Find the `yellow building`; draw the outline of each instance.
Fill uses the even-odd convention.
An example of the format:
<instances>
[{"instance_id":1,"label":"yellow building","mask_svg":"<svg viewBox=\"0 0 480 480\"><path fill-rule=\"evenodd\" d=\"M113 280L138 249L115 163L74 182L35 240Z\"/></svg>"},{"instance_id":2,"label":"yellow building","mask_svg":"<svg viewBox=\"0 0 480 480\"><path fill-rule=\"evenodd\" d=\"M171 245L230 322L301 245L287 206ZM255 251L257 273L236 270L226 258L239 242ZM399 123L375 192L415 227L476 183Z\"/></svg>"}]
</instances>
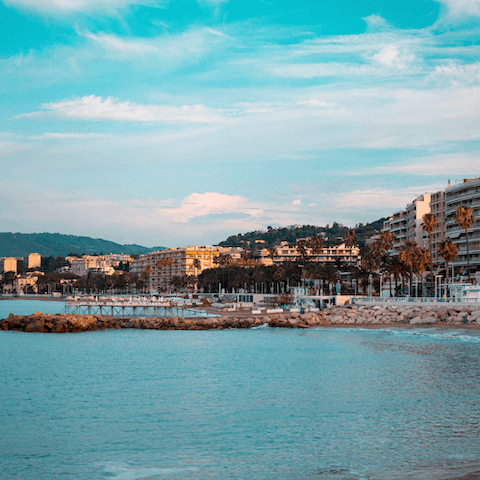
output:
<instances>
[{"instance_id":1,"label":"yellow building","mask_svg":"<svg viewBox=\"0 0 480 480\"><path fill-rule=\"evenodd\" d=\"M24 261L25 269L36 268L40 268L41 266L41 255L37 253L31 253L24 256Z\"/></svg>"},{"instance_id":2,"label":"yellow building","mask_svg":"<svg viewBox=\"0 0 480 480\"><path fill-rule=\"evenodd\" d=\"M0 273L5 273L11 271L15 273L16 275L17 271L17 259L13 257L5 257L1 259L0 260Z\"/></svg>"},{"instance_id":3,"label":"yellow building","mask_svg":"<svg viewBox=\"0 0 480 480\"><path fill-rule=\"evenodd\" d=\"M230 254L232 250L238 250L222 247L208 246L188 246L155 251L141 256L137 259L133 259L130 266L130 272L137 274L145 274L148 278L150 291L163 291L171 282L173 277L190 276L196 276L206 269L214 268L218 267L218 257L222 254Z\"/></svg>"}]
</instances>

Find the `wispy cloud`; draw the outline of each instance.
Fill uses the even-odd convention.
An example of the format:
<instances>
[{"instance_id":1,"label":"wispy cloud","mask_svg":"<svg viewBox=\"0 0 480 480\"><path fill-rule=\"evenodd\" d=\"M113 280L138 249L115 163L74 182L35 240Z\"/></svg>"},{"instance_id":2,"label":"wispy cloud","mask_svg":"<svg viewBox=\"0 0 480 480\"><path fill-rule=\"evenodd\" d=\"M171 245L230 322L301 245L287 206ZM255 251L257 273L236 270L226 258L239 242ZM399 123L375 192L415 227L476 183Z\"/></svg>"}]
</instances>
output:
<instances>
[{"instance_id":1,"label":"wispy cloud","mask_svg":"<svg viewBox=\"0 0 480 480\"><path fill-rule=\"evenodd\" d=\"M184 105L180 107L165 105L142 105L127 101L123 102L111 97L104 98L92 95L65 101L42 104L40 111L21 114L15 118L43 118L49 116L71 120L152 122L173 123L203 123L222 122L227 120L219 110L214 110L202 105Z\"/></svg>"},{"instance_id":2,"label":"wispy cloud","mask_svg":"<svg viewBox=\"0 0 480 480\"><path fill-rule=\"evenodd\" d=\"M2 0L5 5L23 9L33 10L39 13L56 13L85 12L89 13L94 12L113 13L132 5L139 5L158 6L164 3L158 0L68 0Z\"/></svg>"},{"instance_id":3,"label":"wispy cloud","mask_svg":"<svg viewBox=\"0 0 480 480\"><path fill-rule=\"evenodd\" d=\"M56 132L47 132L40 135L33 135L26 138L34 140L64 140L77 139L81 140L101 138L108 138L113 136L109 134L92 133L94 132L85 133L65 132L66 133Z\"/></svg>"},{"instance_id":4,"label":"wispy cloud","mask_svg":"<svg viewBox=\"0 0 480 480\"><path fill-rule=\"evenodd\" d=\"M438 2L446 6L448 10L448 15L455 18L469 16L480 17L480 0L435 0Z\"/></svg>"}]
</instances>

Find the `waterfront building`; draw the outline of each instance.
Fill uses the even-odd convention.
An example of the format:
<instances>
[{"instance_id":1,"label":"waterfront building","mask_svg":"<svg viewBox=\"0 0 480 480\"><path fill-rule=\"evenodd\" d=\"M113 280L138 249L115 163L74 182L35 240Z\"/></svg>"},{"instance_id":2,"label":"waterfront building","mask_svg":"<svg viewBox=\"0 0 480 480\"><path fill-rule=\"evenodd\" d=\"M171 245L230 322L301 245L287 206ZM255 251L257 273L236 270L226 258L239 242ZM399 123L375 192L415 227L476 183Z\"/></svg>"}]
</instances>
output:
<instances>
[{"instance_id":1,"label":"waterfront building","mask_svg":"<svg viewBox=\"0 0 480 480\"><path fill-rule=\"evenodd\" d=\"M338 261L355 264L358 262L360 250L357 246L349 247L343 243L339 245L326 246L317 253L313 253L311 249L307 247L307 257L309 261L325 263L334 263ZM290 247L288 242L284 241L275 246L275 253L272 260L271 254L268 249L263 249L258 252L260 259L260 263L264 265L270 265L282 263L286 261L297 261L302 257L295 245Z\"/></svg>"},{"instance_id":2,"label":"waterfront building","mask_svg":"<svg viewBox=\"0 0 480 480\"><path fill-rule=\"evenodd\" d=\"M440 244L445 238L445 189L431 194L430 207L430 213L436 217L438 222L436 230L431 235L433 262L434 265L439 265L445 263L442 257L438 255ZM450 186L450 181L448 187Z\"/></svg>"},{"instance_id":3,"label":"waterfront building","mask_svg":"<svg viewBox=\"0 0 480 480\"><path fill-rule=\"evenodd\" d=\"M149 288L151 292L164 290L171 284L173 277L190 276L196 276L206 269L218 267L218 259L220 254L230 253L230 249L223 247L208 246L192 246L173 248L155 251L138 257L132 260L130 267L131 272L137 274L143 274L147 277L149 284Z\"/></svg>"},{"instance_id":4,"label":"waterfront building","mask_svg":"<svg viewBox=\"0 0 480 480\"><path fill-rule=\"evenodd\" d=\"M14 289L18 294L27 293L38 293L38 285L37 287L38 275L28 275L23 277L21 276L17 276L14 281Z\"/></svg>"},{"instance_id":5,"label":"waterfront building","mask_svg":"<svg viewBox=\"0 0 480 480\"><path fill-rule=\"evenodd\" d=\"M458 206L472 207L477 221L468 232L469 236L470 264L473 272L480 269L480 179L477 177L469 179L465 179L460 183L452 185L449 179L446 189L429 194L427 193L417 198L403 210L394 213L383 225L383 230L391 232L394 236L394 245L390 252L393 255L398 255L401 247L407 240L414 241L420 247L429 249L428 236L423 227L423 214L432 213L437 219L437 227L431 236L433 259L433 263L437 270L444 267L444 260L438 253L440 243L448 237L456 244L459 251L458 257L451 262L451 266L455 269L457 273L465 272L467 264L467 251L465 231L457 225L455 213Z\"/></svg>"},{"instance_id":6,"label":"waterfront building","mask_svg":"<svg viewBox=\"0 0 480 480\"><path fill-rule=\"evenodd\" d=\"M466 235L464 230L456 224L456 220L455 213L457 206L472 207L477 220L471 229L468 230L469 240L470 264L472 271L480 269L480 178L476 177L472 179L464 179L462 183L448 187L445 191L445 204L444 219L445 237L450 239L457 245L458 251L458 257L451 262L454 268L466 271L467 263L467 254Z\"/></svg>"}]
</instances>

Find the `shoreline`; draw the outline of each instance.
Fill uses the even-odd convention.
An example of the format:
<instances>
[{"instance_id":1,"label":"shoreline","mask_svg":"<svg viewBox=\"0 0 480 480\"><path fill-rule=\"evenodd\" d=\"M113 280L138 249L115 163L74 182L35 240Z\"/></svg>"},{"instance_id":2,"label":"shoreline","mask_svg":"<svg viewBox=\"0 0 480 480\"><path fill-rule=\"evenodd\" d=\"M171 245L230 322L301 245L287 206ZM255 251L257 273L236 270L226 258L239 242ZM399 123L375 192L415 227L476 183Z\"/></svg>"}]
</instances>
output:
<instances>
[{"instance_id":1,"label":"shoreline","mask_svg":"<svg viewBox=\"0 0 480 480\"><path fill-rule=\"evenodd\" d=\"M367 329L400 328L430 328L480 330L480 306L375 306L346 305L327 309L316 313L284 313L252 315L248 312L218 312L220 316L176 317L115 317L104 315L74 314L47 314L40 312L23 316L10 314L8 318L0 320L0 330L16 330L28 332L51 333L77 332L99 330L132 328L137 329L176 330L247 329L265 325L274 328L291 328L306 329L319 327L332 328L362 328Z\"/></svg>"}]
</instances>

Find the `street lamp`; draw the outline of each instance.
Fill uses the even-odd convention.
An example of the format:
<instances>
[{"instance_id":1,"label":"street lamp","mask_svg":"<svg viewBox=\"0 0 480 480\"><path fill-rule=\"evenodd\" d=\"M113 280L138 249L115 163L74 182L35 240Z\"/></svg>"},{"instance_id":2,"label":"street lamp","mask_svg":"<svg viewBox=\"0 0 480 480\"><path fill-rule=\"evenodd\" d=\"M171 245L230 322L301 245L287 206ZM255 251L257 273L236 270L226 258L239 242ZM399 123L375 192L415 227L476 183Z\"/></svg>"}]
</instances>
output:
<instances>
[{"instance_id":1,"label":"street lamp","mask_svg":"<svg viewBox=\"0 0 480 480\"><path fill-rule=\"evenodd\" d=\"M383 297L383 289L382 291L383 283L383 273L380 273L380 299L384 298Z\"/></svg>"}]
</instances>

